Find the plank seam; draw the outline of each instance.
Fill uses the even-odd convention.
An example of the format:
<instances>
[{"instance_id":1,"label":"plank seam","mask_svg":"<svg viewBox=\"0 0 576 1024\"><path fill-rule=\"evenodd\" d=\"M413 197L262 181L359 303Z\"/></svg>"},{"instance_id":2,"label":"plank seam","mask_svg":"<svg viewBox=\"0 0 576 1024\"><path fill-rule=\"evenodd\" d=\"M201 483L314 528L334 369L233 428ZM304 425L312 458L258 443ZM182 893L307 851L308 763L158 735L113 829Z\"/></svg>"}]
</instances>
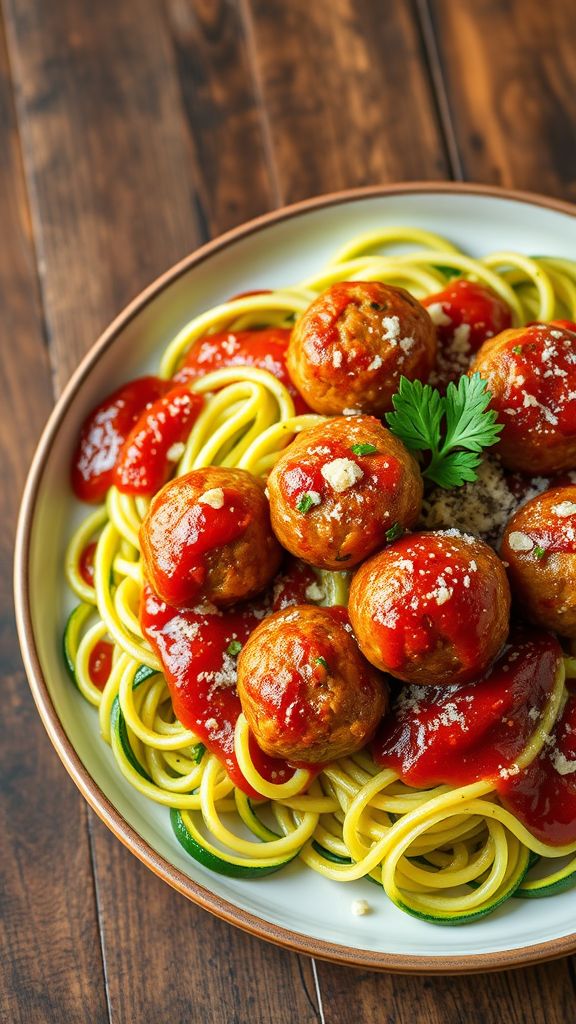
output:
<instances>
[{"instance_id":1,"label":"plank seam","mask_svg":"<svg viewBox=\"0 0 576 1024\"><path fill-rule=\"evenodd\" d=\"M465 181L464 169L454 128L447 88L442 68L439 49L430 8L429 0L414 0L415 4L416 22L420 32L425 62L432 87L432 94L436 108L437 118L443 140L451 176L454 180Z\"/></svg>"},{"instance_id":2,"label":"plank seam","mask_svg":"<svg viewBox=\"0 0 576 1024\"><path fill-rule=\"evenodd\" d=\"M33 177L29 172L29 164L24 124L25 120L20 92L16 85L18 78L16 71L17 59L12 58L16 48L12 35L12 30L5 0L0 0L0 15L4 24L6 44L6 53L15 123L17 131L17 144L24 188L25 210L29 231L30 247L35 260L34 274L37 285L41 317L41 332L44 345L47 351L52 393L54 398L58 398L57 383L57 368L54 361L52 347L52 333L49 320L45 291L43 272L45 265L41 242L36 229L36 212L34 206L34 197L35 191Z\"/></svg>"},{"instance_id":3,"label":"plank seam","mask_svg":"<svg viewBox=\"0 0 576 1024\"><path fill-rule=\"evenodd\" d=\"M113 1019L110 986L107 968L105 945L103 917L99 889L96 862L95 842L93 832L93 811L87 808L87 824L88 844L92 876L94 899L97 916L98 930L105 995L109 1024L112 1024Z\"/></svg>"},{"instance_id":4,"label":"plank seam","mask_svg":"<svg viewBox=\"0 0 576 1024\"><path fill-rule=\"evenodd\" d=\"M274 207L280 207L284 202L281 188L279 175L274 153L274 146L270 118L265 100L263 82L257 59L257 50L253 19L247 0L239 0L238 9L245 39L255 97L260 115L262 134L263 147L269 169Z\"/></svg>"}]
</instances>

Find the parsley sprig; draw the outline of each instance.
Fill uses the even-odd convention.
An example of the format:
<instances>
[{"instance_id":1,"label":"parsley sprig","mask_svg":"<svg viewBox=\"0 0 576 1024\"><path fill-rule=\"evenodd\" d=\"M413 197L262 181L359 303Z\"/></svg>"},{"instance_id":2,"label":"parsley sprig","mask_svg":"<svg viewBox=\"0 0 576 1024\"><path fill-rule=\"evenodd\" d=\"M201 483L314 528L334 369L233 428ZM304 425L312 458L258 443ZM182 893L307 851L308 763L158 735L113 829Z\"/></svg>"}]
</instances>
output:
<instances>
[{"instance_id":1,"label":"parsley sprig","mask_svg":"<svg viewBox=\"0 0 576 1024\"><path fill-rule=\"evenodd\" d=\"M389 428L411 451L429 452L429 460L422 472L424 477L446 489L458 487L469 481L475 481L483 449L497 443L503 426L497 423L497 412L487 409L492 395L486 388L486 383L477 372L472 377L462 376L457 386L451 381L444 396L427 384L401 377L398 391L392 399L395 411L385 415Z\"/></svg>"}]
</instances>

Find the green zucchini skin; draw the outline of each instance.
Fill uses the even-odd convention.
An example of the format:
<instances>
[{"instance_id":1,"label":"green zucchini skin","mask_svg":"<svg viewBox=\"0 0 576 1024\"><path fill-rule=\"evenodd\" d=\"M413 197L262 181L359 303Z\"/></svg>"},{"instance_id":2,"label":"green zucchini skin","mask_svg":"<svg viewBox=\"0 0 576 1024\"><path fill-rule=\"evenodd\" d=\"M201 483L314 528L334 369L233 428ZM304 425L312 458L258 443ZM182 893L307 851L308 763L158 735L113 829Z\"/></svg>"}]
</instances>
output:
<instances>
[{"instance_id":1,"label":"green zucchini skin","mask_svg":"<svg viewBox=\"0 0 576 1024\"><path fill-rule=\"evenodd\" d=\"M299 853L293 854L287 858L263 867L253 867L233 863L217 856L203 847L188 831L178 809L170 808L171 825L177 840L190 856L205 867L219 874L230 877L255 879L275 873L293 860Z\"/></svg>"},{"instance_id":2,"label":"green zucchini skin","mask_svg":"<svg viewBox=\"0 0 576 1024\"><path fill-rule=\"evenodd\" d=\"M90 604L82 603L75 607L68 617L64 629L62 643L63 656L68 675L78 690L79 688L76 673L75 662L79 644L79 637L85 623L94 612L94 608Z\"/></svg>"}]
</instances>

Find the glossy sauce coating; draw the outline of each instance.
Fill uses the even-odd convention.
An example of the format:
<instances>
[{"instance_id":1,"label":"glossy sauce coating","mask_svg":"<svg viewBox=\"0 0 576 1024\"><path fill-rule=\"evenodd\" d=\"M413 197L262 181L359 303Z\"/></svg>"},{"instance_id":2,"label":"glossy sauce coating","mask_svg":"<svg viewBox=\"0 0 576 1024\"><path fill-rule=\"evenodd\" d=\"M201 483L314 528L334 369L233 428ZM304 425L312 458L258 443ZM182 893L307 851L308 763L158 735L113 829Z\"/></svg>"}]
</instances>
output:
<instances>
[{"instance_id":1,"label":"glossy sauce coating","mask_svg":"<svg viewBox=\"0 0 576 1024\"><path fill-rule=\"evenodd\" d=\"M576 465L576 333L559 323L536 324L502 333L482 346L471 366L470 373L479 372L486 381L492 396L491 407L497 411L499 421L505 425L498 447L498 456L508 468L531 474L544 474L573 469Z\"/></svg>"},{"instance_id":2,"label":"glossy sauce coating","mask_svg":"<svg viewBox=\"0 0 576 1024\"><path fill-rule=\"evenodd\" d=\"M97 544L96 542L90 542L81 553L78 567L80 575L85 583L89 586L94 586L94 560Z\"/></svg>"},{"instance_id":3,"label":"glossy sauce coating","mask_svg":"<svg viewBox=\"0 0 576 1024\"><path fill-rule=\"evenodd\" d=\"M538 625L554 630L563 636L576 637L576 485L552 489L536 497L521 507L510 520L505 531L501 548L501 556L508 566L508 574L516 601L526 616Z\"/></svg>"},{"instance_id":4,"label":"glossy sauce coating","mask_svg":"<svg viewBox=\"0 0 576 1024\"><path fill-rule=\"evenodd\" d=\"M510 592L503 565L488 545L456 531L416 533L398 540L362 565L352 580L349 608L350 618L361 649L371 663L401 680L423 684L450 684L474 679L484 674L505 643L509 628Z\"/></svg>"},{"instance_id":5,"label":"glossy sauce coating","mask_svg":"<svg viewBox=\"0 0 576 1024\"><path fill-rule=\"evenodd\" d=\"M512 315L509 306L494 291L484 284L460 278L448 284L446 288L423 299L422 304L428 311L436 328L438 343L437 364L431 375L431 383L445 387L451 379L455 381L468 369L472 356L486 340L511 327Z\"/></svg>"},{"instance_id":6,"label":"glossy sauce coating","mask_svg":"<svg viewBox=\"0 0 576 1024\"><path fill-rule=\"evenodd\" d=\"M391 398L397 389L400 376L427 379L434 362L436 351L436 334L429 315L415 298L403 289L376 282L342 282L331 286L317 297L296 323L291 336L288 354L288 369L293 380L311 408L317 412L332 415L354 411L382 415L392 407Z\"/></svg>"},{"instance_id":7,"label":"glossy sauce coating","mask_svg":"<svg viewBox=\"0 0 576 1024\"><path fill-rule=\"evenodd\" d=\"M334 418L300 434L280 457L268 479L271 515L274 532L284 546L296 556L319 567L336 570L350 568L387 542L387 535L396 535L414 524L420 511L423 488L422 478L414 458L400 442L372 416Z\"/></svg>"},{"instance_id":8,"label":"glossy sauce coating","mask_svg":"<svg viewBox=\"0 0 576 1024\"><path fill-rule=\"evenodd\" d=\"M571 693L563 712L557 721L550 744L546 744L538 757L521 774L511 774L507 779L499 780L498 791L503 804L541 841L551 845L562 845L576 842L576 694Z\"/></svg>"},{"instance_id":9,"label":"glossy sauce coating","mask_svg":"<svg viewBox=\"0 0 576 1024\"><path fill-rule=\"evenodd\" d=\"M193 730L207 747L223 764L236 785L250 796L257 796L242 775L234 753L234 730L241 707L236 688L238 651L265 616L290 604L306 601L306 590L315 580L312 571L295 564L276 579L274 589L256 600L223 612L206 603L190 610L179 610L168 605L157 597L149 586L144 587L140 612L140 619L144 634L160 657L176 716L185 727ZM284 762L266 757L254 744L251 748L253 760L260 773L271 782L283 782L292 775L293 769Z\"/></svg>"},{"instance_id":10,"label":"glossy sauce coating","mask_svg":"<svg viewBox=\"0 0 576 1024\"><path fill-rule=\"evenodd\" d=\"M92 411L83 424L72 464L72 484L75 495L82 501L97 502L103 499L113 480L114 469L122 447L132 428L144 410L169 390L171 383L151 376L136 379L124 385L108 396Z\"/></svg>"},{"instance_id":11,"label":"glossy sauce coating","mask_svg":"<svg viewBox=\"0 0 576 1024\"><path fill-rule=\"evenodd\" d=\"M462 786L476 781L493 779L500 784L536 729L538 720L550 697L562 654L558 641L550 634L515 630L502 654L486 677L477 681L446 687L409 685L399 689L390 713L383 722L375 741L373 751L376 763L396 770L404 782L417 787L428 787L444 784Z\"/></svg>"},{"instance_id":12,"label":"glossy sauce coating","mask_svg":"<svg viewBox=\"0 0 576 1024\"><path fill-rule=\"evenodd\" d=\"M262 622L252 634L240 654L238 662L238 692L244 713L259 746L270 755L314 763L324 763L357 751L371 738L387 706L387 688L382 678L362 656L352 635L345 609L298 606L278 612Z\"/></svg>"},{"instance_id":13,"label":"glossy sauce coating","mask_svg":"<svg viewBox=\"0 0 576 1024\"><path fill-rule=\"evenodd\" d=\"M253 596L265 588L279 568L282 551L271 530L268 503L261 484L246 471L210 467L190 472L169 482L153 499L140 531L140 537L145 574L158 595L168 603L178 606L194 606L202 597L221 607Z\"/></svg>"},{"instance_id":14,"label":"glossy sauce coating","mask_svg":"<svg viewBox=\"0 0 576 1024\"><path fill-rule=\"evenodd\" d=\"M175 380L185 382L199 378L215 370L229 366L252 366L268 371L285 385L294 401L296 415L310 412L309 408L295 386L288 372L286 362L291 330L272 327L257 330L231 331L220 332L198 339L187 354L181 367L175 376ZM245 294L261 294L257 292Z\"/></svg>"},{"instance_id":15,"label":"glossy sauce coating","mask_svg":"<svg viewBox=\"0 0 576 1024\"><path fill-rule=\"evenodd\" d=\"M123 444L113 474L113 482L121 493L136 495L152 495L162 487L173 471L175 465L183 453L183 446L204 404L203 396L191 393L185 385L173 388L149 407L139 418Z\"/></svg>"},{"instance_id":16,"label":"glossy sauce coating","mask_svg":"<svg viewBox=\"0 0 576 1024\"><path fill-rule=\"evenodd\" d=\"M91 681L98 689L103 690L109 677L112 666L113 652L113 645L109 642L101 639L94 647L90 654L88 666L88 673Z\"/></svg>"}]
</instances>

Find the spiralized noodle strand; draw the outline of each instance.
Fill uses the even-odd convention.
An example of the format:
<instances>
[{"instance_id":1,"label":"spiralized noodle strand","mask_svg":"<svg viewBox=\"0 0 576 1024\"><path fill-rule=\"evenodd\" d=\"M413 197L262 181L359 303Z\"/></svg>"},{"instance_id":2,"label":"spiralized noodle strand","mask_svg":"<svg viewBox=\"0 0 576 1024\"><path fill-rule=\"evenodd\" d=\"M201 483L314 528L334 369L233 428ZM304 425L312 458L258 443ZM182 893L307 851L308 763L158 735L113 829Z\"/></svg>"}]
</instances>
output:
<instances>
[{"instance_id":1,"label":"spiralized noodle strand","mask_svg":"<svg viewBox=\"0 0 576 1024\"><path fill-rule=\"evenodd\" d=\"M261 798L257 808L232 782L216 757L176 719L159 659L144 639L138 618L143 581L139 533L151 499L126 495L111 487L104 505L92 511L74 532L65 555L65 575L72 590L81 601L71 634L75 681L83 697L98 708L101 736L111 747L120 772L137 792L180 813L183 829L209 854L234 868L274 869L296 856L322 876L343 882L369 877L401 908L434 920L456 921L485 912L510 893L527 866L530 852L553 861L576 852L576 843L556 848L540 842L500 802L492 779L460 787L445 785L420 790L403 783L395 772L374 764L368 749L324 767L315 782L304 768L282 783L264 780L251 760L247 720L241 714L235 731L235 752L242 774ZM265 294L249 295L220 304L190 320L166 348L159 372L171 378L197 340L215 332L291 326L323 288L343 280L379 280L410 289L418 299L441 290L457 275L487 284L510 305L515 323L576 316L576 261L500 251L475 260L444 238L418 228L388 227L362 234L342 247L329 264L301 283ZM213 371L188 385L205 400L173 471L176 476L211 465L242 468L264 479L295 435L323 421L317 414L296 415L292 397L283 383L261 368L232 366ZM530 764L548 741L566 698L563 678L576 676L576 657L565 657L543 715L515 764L503 767L516 773ZM90 679L90 658L98 642L113 643L112 669L102 692ZM318 573L324 605L347 603L349 573ZM86 547L94 542L94 587L88 584L79 570ZM277 824L279 835L260 820L260 810ZM550 875L550 882L565 876L558 870Z\"/></svg>"}]
</instances>

